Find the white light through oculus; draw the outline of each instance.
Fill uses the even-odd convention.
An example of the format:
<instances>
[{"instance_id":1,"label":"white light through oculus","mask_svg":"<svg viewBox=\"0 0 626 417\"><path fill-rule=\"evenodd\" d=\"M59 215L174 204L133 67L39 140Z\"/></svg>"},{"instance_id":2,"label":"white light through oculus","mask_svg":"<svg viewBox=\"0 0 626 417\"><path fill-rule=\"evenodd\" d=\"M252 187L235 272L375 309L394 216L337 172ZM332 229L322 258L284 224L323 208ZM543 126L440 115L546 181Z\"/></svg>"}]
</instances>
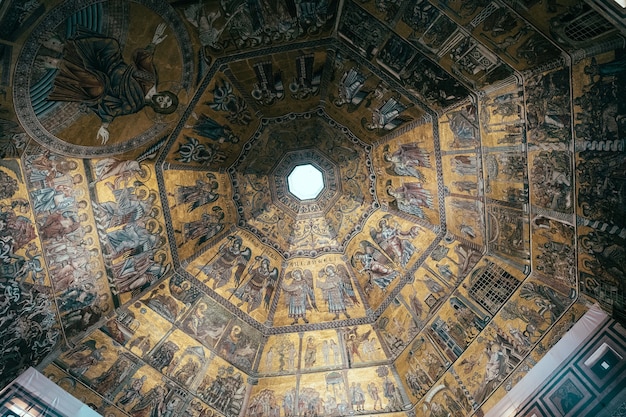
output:
<instances>
[{"instance_id":1,"label":"white light through oculus","mask_svg":"<svg viewBox=\"0 0 626 417\"><path fill-rule=\"evenodd\" d=\"M320 194L324 187L324 182L322 173L317 168L310 164L296 166L288 176L288 186L289 190L293 195L302 200L314 199Z\"/></svg>"}]
</instances>

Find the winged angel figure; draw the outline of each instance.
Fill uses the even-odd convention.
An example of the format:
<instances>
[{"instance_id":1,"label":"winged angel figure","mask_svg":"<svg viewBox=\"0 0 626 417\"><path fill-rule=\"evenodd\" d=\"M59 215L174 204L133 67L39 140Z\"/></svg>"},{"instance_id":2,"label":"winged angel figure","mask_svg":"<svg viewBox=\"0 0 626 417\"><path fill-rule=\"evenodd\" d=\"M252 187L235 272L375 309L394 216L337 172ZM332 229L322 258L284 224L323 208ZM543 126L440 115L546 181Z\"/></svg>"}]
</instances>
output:
<instances>
[{"instance_id":1,"label":"winged angel figure","mask_svg":"<svg viewBox=\"0 0 626 417\"><path fill-rule=\"evenodd\" d=\"M339 319L340 314L344 314L346 318L351 318L346 309L350 306L361 304L356 296L349 274L344 265L338 265L328 264L324 269L319 271L318 278L326 277L324 281L318 279L317 286L321 289L328 308L329 312L334 314L333 320Z\"/></svg>"},{"instance_id":2,"label":"winged angel figure","mask_svg":"<svg viewBox=\"0 0 626 417\"><path fill-rule=\"evenodd\" d=\"M264 309L269 309L273 292L276 286L279 273L276 267L271 267L269 258L263 256L255 256L255 263L248 268L248 279L235 289L231 289L232 295L240 300L237 306L241 307L244 303L248 303L247 308L248 313L258 308L263 301ZM256 264L260 266L255 268Z\"/></svg>"},{"instance_id":3,"label":"winged angel figure","mask_svg":"<svg viewBox=\"0 0 626 417\"><path fill-rule=\"evenodd\" d=\"M352 68L344 73L339 83L338 89L339 97L334 102L335 105L339 107L343 106L344 104L348 104L348 112L356 110L369 93L369 91L362 89L365 83L366 77L355 69Z\"/></svg>"},{"instance_id":4,"label":"winged angel figure","mask_svg":"<svg viewBox=\"0 0 626 417\"><path fill-rule=\"evenodd\" d=\"M306 323L310 322L306 319L307 310L313 309L317 310L317 308L313 286L313 277L311 271L307 269L302 270L298 268L286 274L286 280L291 279L291 282L283 281L282 288L285 293L287 298L288 316L293 319L292 325L297 324L300 318Z\"/></svg>"},{"instance_id":5,"label":"winged angel figure","mask_svg":"<svg viewBox=\"0 0 626 417\"><path fill-rule=\"evenodd\" d=\"M403 267L406 267L411 258L417 249L410 241L419 235L419 228L413 225L407 232L402 231L400 226L397 221L393 221L391 215L385 215L379 222L379 229L371 228L370 235L375 243L376 242L383 252L392 262L397 263Z\"/></svg>"},{"instance_id":6,"label":"winged angel figure","mask_svg":"<svg viewBox=\"0 0 626 417\"><path fill-rule=\"evenodd\" d=\"M393 268L394 262L380 250L373 246L370 242L363 240L360 244L362 250L355 253L352 258L352 265L361 273L367 273L369 277L367 284L364 288L366 293L369 293L375 284L384 292L394 279L398 276L398 272Z\"/></svg>"},{"instance_id":7,"label":"winged angel figure","mask_svg":"<svg viewBox=\"0 0 626 417\"><path fill-rule=\"evenodd\" d=\"M390 152L389 145L385 145L383 155L384 161L391 163L386 172L391 175L410 176L417 178L422 183L427 180L419 168L431 168L430 155L428 151L420 147L415 141L414 143L400 144L397 150Z\"/></svg>"},{"instance_id":8,"label":"winged angel figure","mask_svg":"<svg viewBox=\"0 0 626 417\"><path fill-rule=\"evenodd\" d=\"M372 123L365 123L365 127L370 130L375 130L377 129L385 131L389 131L394 129L406 122L407 122L413 119L409 116L404 116L400 114L412 105L404 105L396 98L392 97L372 110Z\"/></svg>"}]
</instances>

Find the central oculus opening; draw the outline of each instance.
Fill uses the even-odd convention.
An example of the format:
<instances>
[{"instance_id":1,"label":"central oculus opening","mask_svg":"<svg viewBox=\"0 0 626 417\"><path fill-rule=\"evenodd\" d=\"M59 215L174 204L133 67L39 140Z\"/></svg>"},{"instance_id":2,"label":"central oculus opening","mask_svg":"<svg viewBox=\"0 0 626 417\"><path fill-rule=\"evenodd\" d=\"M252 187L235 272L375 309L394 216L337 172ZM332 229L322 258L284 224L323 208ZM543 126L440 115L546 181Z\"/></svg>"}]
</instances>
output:
<instances>
[{"instance_id":1,"label":"central oculus opening","mask_svg":"<svg viewBox=\"0 0 626 417\"><path fill-rule=\"evenodd\" d=\"M317 198L324 188L324 182L322 172L314 166L310 164L305 164L301 165L295 166L287 178L289 191L300 200L307 200Z\"/></svg>"}]
</instances>

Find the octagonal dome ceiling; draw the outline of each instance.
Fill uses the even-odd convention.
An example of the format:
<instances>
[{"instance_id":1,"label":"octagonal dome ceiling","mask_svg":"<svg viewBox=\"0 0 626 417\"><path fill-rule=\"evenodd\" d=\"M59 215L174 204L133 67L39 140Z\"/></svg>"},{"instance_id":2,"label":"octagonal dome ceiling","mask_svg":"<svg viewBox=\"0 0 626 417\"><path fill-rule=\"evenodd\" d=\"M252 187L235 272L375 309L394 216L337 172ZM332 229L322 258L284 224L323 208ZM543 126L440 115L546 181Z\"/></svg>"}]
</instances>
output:
<instances>
[{"instance_id":1,"label":"octagonal dome ceiling","mask_svg":"<svg viewBox=\"0 0 626 417\"><path fill-rule=\"evenodd\" d=\"M372 323L415 269L442 234L439 200L441 174L436 168L435 143L426 105L357 57L346 61L342 45L325 40L326 46L316 48L284 47L257 52L260 58L246 57L216 62L192 100L196 106L178 126L164 153L163 184L175 188L168 190L169 212L175 235L174 257L180 259L183 275L202 285L222 304L247 314L244 319L264 332L294 332L288 325L339 327L349 323ZM300 199L289 191L288 177L295 167L311 163L322 175L324 187L316 198ZM309 305L329 301L334 285L345 287L338 305L295 314L288 305L293 294L310 291ZM207 188L205 178L212 179L211 192L194 202L184 196ZM403 128L409 132L378 144L382 138ZM293 272L309 279L293 281ZM254 277L260 267L265 277ZM334 271L329 278L325 270Z\"/></svg>"},{"instance_id":2,"label":"octagonal dome ceiling","mask_svg":"<svg viewBox=\"0 0 626 417\"><path fill-rule=\"evenodd\" d=\"M82 3L53 0L5 3L0 8L3 61L0 83L11 82L13 95L0 95L0 104L14 111L2 122L0 178L3 184L1 238L9 257L3 257L0 284L11 297L7 317L18 317L18 327L0 318L4 362L35 363L57 348L46 360L45 372L93 403L105 415L138 415L144 400L126 398L123 392L143 380L140 397L160 396L176 415L263 415L265 409L284 417L297 414L296 403L329 415L370 414L397 417L434 414L438 407L476 416L504 395L586 309L578 294L608 298L625 271L608 253L623 254L623 220L613 218L623 181L622 104L609 100L624 86L620 30L581 1L521 2L225 0L220 2L90 0ZM301 195L289 185L290 176L302 166L313 166L323 181L312 195ZM130 102L120 106L115 87L101 98L102 76L114 85L123 74ZM583 21L599 24L592 39L568 38ZM495 380L489 370L495 351L502 362ZM589 116L587 106L605 109L602 118ZM596 193L606 193L608 204L596 201Z\"/></svg>"},{"instance_id":3,"label":"octagonal dome ceiling","mask_svg":"<svg viewBox=\"0 0 626 417\"><path fill-rule=\"evenodd\" d=\"M434 145L421 145L416 142L406 143L404 137L373 152L373 146L359 139L347 127L335 122L318 103L316 109L303 113L291 113L287 116L260 119L256 130L247 141L236 140L242 151L228 168L210 169L211 162L218 168L227 158L217 157L210 161L192 161L183 171L171 165L163 172L165 184L178 184L169 194L173 228L178 231L176 253L184 266L185 275L199 282L221 302L248 314L251 324L266 332L274 330L293 332L293 324L336 327L351 323L372 323L388 296L424 258L440 231L437 203L437 174L431 159ZM180 161L183 155L200 155L197 149L211 149L211 144L204 139L198 126L201 120L192 116L177 140L171 142L168 159ZM289 191L289 176L295 168L307 164L315 166L323 180L323 188L316 198L300 199ZM200 201L192 202L184 198L194 186L201 193L204 181L192 178L211 178L214 182L211 192ZM311 306L325 303L325 308L295 312L290 300L304 291L310 292L307 302ZM205 213L192 222L183 212L193 212L201 203ZM376 157L396 179L374 170ZM400 103L399 98L381 98L381 102ZM376 130L363 120L360 125L371 131ZM217 78L220 88L228 88L228 83ZM208 88L208 94L215 96L217 90ZM225 193L229 193L229 199L219 199ZM405 176L413 179L403 182Z\"/></svg>"}]
</instances>

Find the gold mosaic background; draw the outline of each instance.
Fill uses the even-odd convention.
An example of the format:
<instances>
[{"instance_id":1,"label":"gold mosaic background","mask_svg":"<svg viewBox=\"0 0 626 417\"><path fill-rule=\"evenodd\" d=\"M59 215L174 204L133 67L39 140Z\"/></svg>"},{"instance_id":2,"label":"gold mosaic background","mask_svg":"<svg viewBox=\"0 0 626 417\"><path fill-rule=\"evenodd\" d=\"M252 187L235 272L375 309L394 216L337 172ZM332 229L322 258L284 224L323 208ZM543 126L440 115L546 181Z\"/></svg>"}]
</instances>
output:
<instances>
[{"instance_id":1,"label":"gold mosaic background","mask_svg":"<svg viewBox=\"0 0 626 417\"><path fill-rule=\"evenodd\" d=\"M304 1L90 1L78 7L68 1L4 2L0 8L0 308L0 379L5 385L29 365L38 366L52 380L105 416L248 416L263 417L364 415L401 416L483 415L518 382L595 301L609 311L622 301L626 270L624 198L625 58L621 10L606 9L602 15L583 2ZM283 174L300 162L325 166L325 195L315 202L299 201L286 187ZM581 15L598 22L597 37L568 38L564 27L575 28ZM171 91L172 112L159 112L161 96L153 91Z\"/></svg>"}]
</instances>

